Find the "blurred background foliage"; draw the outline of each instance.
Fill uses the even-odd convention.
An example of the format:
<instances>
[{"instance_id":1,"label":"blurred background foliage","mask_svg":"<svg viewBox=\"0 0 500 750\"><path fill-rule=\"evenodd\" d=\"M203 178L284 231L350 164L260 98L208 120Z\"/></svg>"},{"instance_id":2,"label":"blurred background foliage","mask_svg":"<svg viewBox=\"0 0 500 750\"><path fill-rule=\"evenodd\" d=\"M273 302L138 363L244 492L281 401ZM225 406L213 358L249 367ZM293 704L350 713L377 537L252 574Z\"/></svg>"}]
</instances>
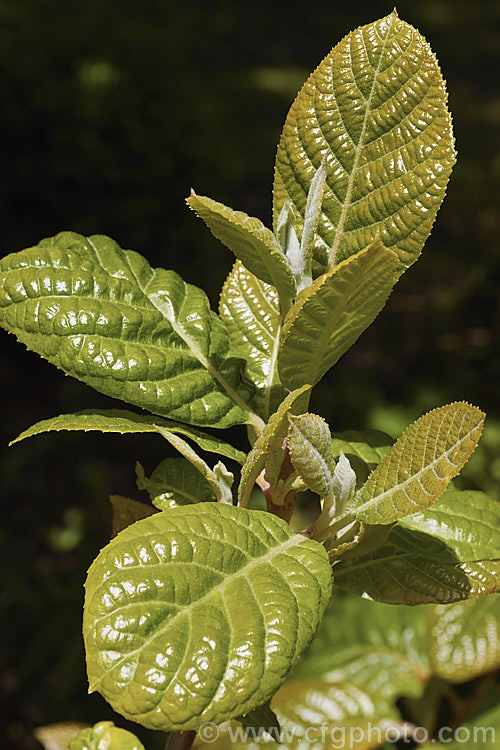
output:
<instances>
[{"instance_id":1,"label":"blurred background foliage","mask_svg":"<svg viewBox=\"0 0 500 750\"><path fill-rule=\"evenodd\" d=\"M339 2L313 0L303 3L225 0L87 0L82 4L59 0L4 0L0 1L1 254L24 248L63 229L110 235L124 247L142 252L152 264L175 268L187 281L205 287L214 305L233 260L184 205L190 187L270 222L274 153L284 118L297 89L334 43L352 29L390 12L393 5L379 0ZM500 4L495 0L399 0L399 15L419 28L435 49L448 84L459 156L446 199L422 258L402 279L380 318L317 389L311 408L326 416L335 430L377 427L395 435L424 411L459 398L478 404L489 413L482 446L463 474L461 486L497 493L500 476L500 428L499 275L500 91L493 86L500 56ZM82 408L113 406L113 402L68 378L2 333L0 367L2 421L0 465L4 525L0 531L2 590L0 602L3 629L0 684L2 748L40 748L31 735L34 726L67 719L94 722L112 715L99 695L87 696L80 631L82 586L88 564L110 536L110 492L141 498L134 484L134 460L140 460L148 473L168 453L160 438L62 434L47 435L7 449L7 441L38 419Z\"/></svg>"}]
</instances>

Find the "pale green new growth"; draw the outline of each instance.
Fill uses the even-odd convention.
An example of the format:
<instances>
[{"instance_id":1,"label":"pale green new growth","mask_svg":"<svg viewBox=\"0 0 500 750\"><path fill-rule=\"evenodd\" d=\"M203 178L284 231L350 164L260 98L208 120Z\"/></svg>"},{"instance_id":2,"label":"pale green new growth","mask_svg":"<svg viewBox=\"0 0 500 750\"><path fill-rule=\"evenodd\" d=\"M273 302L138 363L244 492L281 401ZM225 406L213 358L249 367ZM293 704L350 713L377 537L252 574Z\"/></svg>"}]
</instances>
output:
<instances>
[{"instance_id":1,"label":"pale green new growth","mask_svg":"<svg viewBox=\"0 0 500 750\"><path fill-rule=\"evenodd\" d=\"M69 744L68 750L145 750L141 742L129 731L116 727L109 721L96 723L93 727L81 730L75 738Z\"/></svg>"}]
</instances>

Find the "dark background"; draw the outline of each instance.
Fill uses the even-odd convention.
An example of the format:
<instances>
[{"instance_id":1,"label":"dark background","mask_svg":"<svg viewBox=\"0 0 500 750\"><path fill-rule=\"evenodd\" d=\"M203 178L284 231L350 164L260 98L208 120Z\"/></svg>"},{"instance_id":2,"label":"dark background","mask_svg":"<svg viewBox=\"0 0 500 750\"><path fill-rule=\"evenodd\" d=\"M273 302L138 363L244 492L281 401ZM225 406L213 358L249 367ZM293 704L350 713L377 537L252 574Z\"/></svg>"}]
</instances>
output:
<instances>
[{"instance_id":1,"label":"dark background","mask_svg":"<svg viewBox=\"0 0 500 750\"><path fill-rule=\"evenodd\" d=\"M132 0L13 0L0 2L1 254L19 250L61 230L109 234L123 246L143 253L152 264L175 268L187 281L204 286L214 304L233 259L184 205L190 187L270 223L274 153L284 118L298 87L334 44L351 29L391 12L393 3L373 1L291 3L275 2ZM400 0L398 14L419 28L437 53L449 90L459 155L446 200L421 260L402 279L380 318L318 388L312 407L327 417L334 430L380 427L395 435L424 411L460 398L477 404L489 413L483 446L465 470L461 485L497 493L500 476L500 371L498 295L499 263L500 93L496 87L500 52L500 3L475 0ZM140 497L134 483L134 462L139 459L149 473L167 453L161 438L63 433L46 435L7 449L7 441L39 419L83 408L111 406L115 403L67 377L1 332L0 369L2 527L0 533L2 560L0 687L1 748L38 748L30 733L35 726L62 720L98 721L112 715L99 695L87 697L80 629L83 579L90 562L110 536L109 493Z\"/></svg>"}]
</instances>

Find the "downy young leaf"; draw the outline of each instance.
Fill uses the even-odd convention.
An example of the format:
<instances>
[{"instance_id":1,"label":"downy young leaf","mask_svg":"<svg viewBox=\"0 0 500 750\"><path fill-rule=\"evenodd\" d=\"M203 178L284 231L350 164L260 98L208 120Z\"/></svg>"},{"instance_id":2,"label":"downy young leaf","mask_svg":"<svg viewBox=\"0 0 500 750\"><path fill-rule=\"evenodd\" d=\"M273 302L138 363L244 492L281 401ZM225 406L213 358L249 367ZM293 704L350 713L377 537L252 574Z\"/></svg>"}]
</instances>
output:
<instances>
[{"instance_id":1,"label":"downy young leaf","mask_svg":"<svg viewBox=\"0 0 500 750\"><path fill-rule=\"evenodd\" d=\"M184 282L175 272L151 268L145 259L135 252L122 250L111 238L97 235L87 238L75 233L63 232L54 237L43 240L36 246L7 256L0 262L0 324L27 346L67 373L106 394L154 413L192 424L224 428L236 424L252 423L259 429L263 424L247 405L252 388L242 382L243 360L231 357L229 337L223 323L211 309L204 291Z\"/></svg>"},{"instance_id":2,"label":"downy young leaf","mask_svg":"<svg viewBox=\"0 0 500 750\"><path fill-rule=\"evenodd\" d=\"M427 611L427 624L429 631L429 657L433 673L450 682L459 683L471 680L483 673L500 667L500 598L498 594L474 601L464 601L449 605L437 605Z\"/></svg>"},{"instance_id":3,"label":"downy young leaf","mask_svg":"<svg viewBox=\"0 0 500 750\"><path fill-rule=\"evenodd\" d=\"M204 451L220 454L241 464L246 461L246 454L218 438L191 427L169 420L116 409L118 410L86 410L76 413L60 415L37 423L24 431L9 444L12 445L26 438L52 431L87 431L114 432L122 434L131 433L155 432L163 436L167 433L183 435L193 441Z\"/></svg>"},{"instance_id":4,"label":"downy young leaf","mask_svg":"<svg viewBox=\"0 0 500 750\"><path fill-rule=\"evenodd\" d=\"M389 524L403 517L427 508L443 493L451 479L458 474L476 447L482 432L485 415L480 409L463 402L457 402L433 410L420 418L407 429L369 477L356 500L354 514L357 519L372 524Z\"/></svg>"},{"instance_id":5,"label":"downy young leaf","mask_svg":"<svg viewBox=\"0 0 500 750\"><path fill-rule=\"evenodd\" d=\"M398 254L401 272L417 259L430 232L444 195L455 157L451 118L446 106L447 94L436 58L423 37L393 11L390 15L351 32L334 48L304 84L287 116L277 153L274 190L274 218L275 226L284 202L291 201L299 218L296 226L300 238L309 186L325 155L328 163L327 182L315 245L316 272L321 274L334 262L343 260L378 238ZM329 258L324 245L331 249Z\"/></svg>"},{"instance_id":6,"label":"downy young leaf","mask_svg":"<svg viewBox=\"0 0 500 750\"><path fill-rule=\"evenodd\" d=\"M390 604L450 603L462 600L474 599L500 591L500 561L498 557L499 544L500 510L499 504L482 493L448 491L423 513L408 517L398 522L391 531L386 544L368 554L338 562L334 568L335 583L342 588Z\"/></svg>"},{"instance_id":7,"label":"downy young leaf","mask_svg":"<svg viewBox=\"0 0 500 750\"><path fill-rule=\"evenodd\" d=\"M138 463L136 467L138 489L147 491L154 506L160 510L167 510L167 509L199 502L216 501L216 496L211 485L191 463L184 458L167 458L161 462L153 472L150 478L146 477L142 466Z\"/></svg>"},{"instance_id":8,"label":"downy young leaf","mask_svg":"<svg viewBox=\"0 0 500 750\"><path fill-rule=\"evenodd\" d=\"M252 402L253 409L266 421L286 395L286 391L280 384L277 369L277 348L281 327L281 319L278 296L274 287L260 280L237 260L223 287L220 298L219 313L229 333L232 348L236 355L246 360L247 364L245 374L256 389Z\"/></svg>"},{"instance_id":9,"label":"downy young leaf","mask_svg":"<svg viewBox=\"0 0 500 750\"><path fill-rule=\"evenodd\" d=\"M281 336L278 357L278 367L283 386L294 389L306 383L314 386L352 345L377 316L384 306L396 280L395 273L398 261L396 255L377 241L321 276L309 287L303 290L285 320Z\"/></svg>"},{"instance_id":10,"label":"downy young leaf","mask_svg":"<svg viewBox=\"0 0 500 750\"><path fill-rule=\"evenodd\" d=\"M334 457L337 461L342 451L345 455L356 474L358 488L362 486L369 475L379 463L393 445L394 441L389 435L377 430L368 430L363 432L353 431L347 431L340 433L332 433L332 451Z\"/></svg>"},{"instance_id":11,"label":"downy young leaf","mask_svg":"<svg viewBox=\"0 0 500 750\"><path fill-rule=\"evenodd\" d=\"M335 462L332 454L330 429L325 420L317 415L310 413L297 416L289 415L288 448L293 465L307 487L321 497L333 503Z\"/></svg>"},{"instance_id":12,"label":"downy young leaf","mask_svg":"<svg viewBox=\"0 0 500 750\"><path fill-rule=\"evenodd\" d=\"M250 217L244 212L234 210L205 196L198 196L193 191L187 202L190 207L205 223L215 237L228 247L250 272L266 283L274 286L278 293L283 313L287 311L296 293L295 280L275 235L256 218Z\"/></svg>"},{"instance_id":13,"label":"downy young leaf","mask_svg":"<svg viewBox=\"0 0 500 750\"><path fill-rule=\"evenodd\" d=\"M238 505L246 508L256 479L265 468L267 481L271 483L277 479L283 458L283 442L287 434L289 425L288 420L288 414L299 414L304 412L308 406L311 388L306 385L295 390L286 397L280 405L277 411L273 414L249 453L246 461L241 470L241 477L238 492Z\"/></svg>"},{"instance_id":14,"label":"downy young leaf","mask_svg":"<svg viewBox=\"0 0 500 750\"><path fill-rule=\"evenodd\" d=\"M143 745L134 734L128 731L117 727L110 721L104 721L96 724L92 727L81 730L75 738L69 744L68 750L145 750Z\"/></svg>"},{"instance_id":15,"label":"downy young leaf","mask_svg":"<svg viewBox=\"0 0 500 750\"><path fill-rule=\"evenodd\" d=\"M254 511L211 502L163 511L124 530L103 549L92 564L87 577L83 627L90 689L99 691L120 714L147 727L163 731L197 729L204 721L221 722L247 713L268 701L284 680L290 668L314 636L331 593L331 574L327 553L320 544L292 532L285 522L270 514Z\"/></svg>"},{"instance_id":16,"label":"downy young leaf","mask_svg":"<svg viewBox=\"0 0 500 750\"><path fill-rule=\"evenodd\" d=\"M111 536L114 537L121 531L137 521L150 516L156 512L155 508L130 498L117 495L111 495L110 500L112 507L112 531Z\"/></svg>"},{"instance_id":17,"label":"downy young leaf","mask_svg":"<svg viewBox=\"0 0 500 750\"><path fill-rule=\"evenodd\" d=\"M290 679L299 681L321 679L330 682L350 682L373 696L377 696L391 704L403 695L420 697L431 675L427 655L426 630L426 607L408 608L395 608L390 605L367 601L358 597L342 596L334 594L326 611L317 634L310 646L292 673Z\"/></svg>"}]
</instances>

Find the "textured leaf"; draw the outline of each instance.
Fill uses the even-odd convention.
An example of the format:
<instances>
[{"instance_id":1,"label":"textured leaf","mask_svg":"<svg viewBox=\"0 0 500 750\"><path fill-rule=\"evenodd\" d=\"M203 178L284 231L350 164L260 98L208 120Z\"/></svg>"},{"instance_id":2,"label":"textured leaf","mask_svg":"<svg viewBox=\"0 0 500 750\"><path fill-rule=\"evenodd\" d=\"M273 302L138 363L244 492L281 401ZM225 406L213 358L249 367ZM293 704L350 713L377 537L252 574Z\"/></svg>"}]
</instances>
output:
<instances>
[{"instance_id":1,"label":"textured leaf","mask_svg":"<svg viewBox=\"0 0 500 750\"><path fill-rule=\"evenodd\" d=\"M284 680L292 664L312 639L332 591L329 559L322 545L292 532L286 523L273 515L214 503L204 503L165 511L125 529L99 554L88 572L83 625L90 690L98 690L120 714L151 728L165 731L195 729L205 721L220 722L246 713L268 701Z\"/></svg>"},{"instance_id":2,"label":"textured leaf","mask_svg":"<svg viewBox=\"0 0 500 750\"><path fill-rule=\"evenodd\" d=\"M353 431L347 431L340 433L332 433L332 450L335 460L339 458L341 451L345 454L355 472L358 488L364 483L368 476L379 463L389 450L394 441L389 435L377 430L368 430L363 432Z\"/></svg>"},{"instance_id":3,"label":"textured leaf","mask_svg":"<svg viewBox=\"0 0 500 750\"><path fill-rule=\"evenodd\" d=\"M38 740L45 750L68 750L69 743L80 731L81 729L85 729L88 725L78 722L59 722L59 723L38 727L33 732L35 738Z\"/></svg>"},{"instance_id":4,"label":"textured leaf","mask_svg":"<svg viewBox=\"0 0 500 750\"><path fill-rule=\"evenodd\" d=\"M276 479L283 459L283 442L287 434L289 425L288 420L288 414L300 414L307 409L311 390L309 386L302 386L291 393L283 400L278 409L271 417L249 454L241 472L241 478L238 493L238 504L243 507L247 506L256 479L263 470L270 471L269 483Z\"/></svg>"},{"instance_id":5,"label":"textured leaf","mask_svg":"<svg viewBox=\"0 0 500 750\"><path fill-rule=\"evenodd\" d=\"M144 470L139 463L136 468L138 489L147 491L154 506L160 510L164 510L189 504L208 501L216 501L216 497L213 489L210 484L190 462L183 458L168 458L161 462L148 479L145 475Z\"/></svg>"},{"instance_id":6,"label":"textured leaf","mask_svg":"<svg viewBox=\"0 0 500 750\"><path fill-rule=\"evenodd\" d=\"M476 598L500 591L500 562L498 558L500 517L500 505L482 493L447 491L430 509L399 521L390 533L387 543L369 554L338 562L334 569L335 582L342 588L393 604L447 603Z\"/></svg>"},{"instance_id":7,"label":"textured leaf","mask_svg":"<svg viewBox=\"0 0 500 750\"><path fill-rule=\"evenodd\" d=\"M477 445L481 434L485 416L477 407L461 402L438 408L423 416L408 428L369 477L356 500L355 517L370 524L389 524L403 517L427 508L443 493L451 479L459 473Z\"/></svg>"},{"instance_id":8,"label":"textured leaf","mask_svg":"<svg viewBox=\"0 0 500 750\"><path fill-rule=\"evenodd\" d=\"M281 327L281 318L277 293L274 287L261 281L246 269L244 265L237 260L223 287L219 306L220 316L226 325L234 352L247 362L246 375L255 387L256 392L252 400L252 405L261 417L267 420L285 397L286 392L280 383L277 371L277 348Z\"/></svg>"},{"instance_id":9,"label":"textured leaf","mask_svg":"<svg viewBox=\"0 0 500 750\"><path fill-rule=\"evenodd\" d=\"M127 497L112 495L110 498L113 512L112 521L112 537L116 536L122 530L139 520L151 516L157 511L150 506Z\"/></svg>"},{"instance_id":10,"label":"textured leaf","mask_svg":"<svg viewBox=\"0 0 500 750\"><path fill-rule=\"evenodd\" d=\"M243 212L234 210L205 196L198 196L193 192L187 200L188 204L206 224L215 237L228 247L250 272L266 283L274 286L278 293L283 311L287 310L296 293L295 280L284 255L274 234L262 224L260 220L249 216Z\"/></svg>"},{"instance_id":11,"label":"textured leaf","mask_svg":"<svg viewBox=\"0 0 500 750\"><path fill-rule=\"evenodd\" d=\"M335 462L332 455L330 429L324 419L315 414L307 413L295 417L289 416L290 426L288 440L288 447L293 465L309 489L316 493L322 498L332 498L334 490L334 480Z\"/></svg>"},{"instance_id":12,"label":"textured leaf","mask_svg":"<svg viewBox=\"0 0 500 750\"><path fill-rule=\"evenodd\" d=\"M296 226L300 238L309 186L324 157L329 165L322 212L315 244L316 271L323 273L329 265L327 247L333 260L341 261L378 238L398 254L402 270L417 259L428 236L443 198L455 158L451 119L446 107L447 95L437 61L425 40L413 27L401 20L395 11L388 16L349 33L330 53L312 74L299 93L287 117L277 152L274 191L274 216L275 226L284 201L290 200L298 218Z\"/></svg>"},{"instance_id":13,"label":"textured leaf","mask_svg":"<svg viewBox=\"0 0 500 750\"><path fill-rule=\"evenodd\" d=\"M30 427L10 443L11 445L26 438L50 431L91 431L127 433L156 432L165 437L166 433L183 435L197 444L202 450L219 454L243 464L246 459L246 454L218 438L191 427L157 417L138 414L124 410L87 410L76 413L60 415L56 417L41 421Z\"/></svg>"},{"instance_id":14,"label":"textured leaf","mask_svg":"<svg viewBox=\"0 0 500 750\"><path fill-rule=\"evenodd\" d=\"M101 392L155 413L192 424L219 427L248 423L261 427L261 421L247 405L251 392L242 380L243 361L230 356L228 335L224 325L210 307L205 293L196 287L186 284L175 272L152 268L138 253L123 250L112 240L103 236L84 237L70 232L63 232L21 252L9 255L0 262L0 324L26 345L66 372Z\"/></svg>"},{"instance_id":15,"label":"textured leaf","mask_svg":"<svg viewBox=\"0 0 500 750\"><path fill-rule=\"evenodd\" d=\"M128 731L114 726L113 722L107 721L96 723L93 727L81 730L77 736L70 742L68 750L144 750L144 747L135 735Z\"/></svg>"},{"instance_id":16,"label":"textured leaf","mask_svg":"<svg viewBox=\"0 0 500 750\"><path fill-rule=\"evenodd\" d=\"M474 601L464 601L449 605L437 605L428 611L429 645L429 654L432 670L436 674L446 680L458 683L469 681L483 673L500 667L500 597L496 594Z\"/></svg>"},{"instance_id":17,"label":"textured leaf","mask_svg":"<svg viewBox=\"0 0 500 750\"><path fill-rule=\"evenodd\" d=\"M426 628L426 607L410 608L395 608L390 605L367 601L360 598L334 595L326 611L318 632L311 645L292 673L291 680L321 679L330 682L350 682L371 695L379 697L390 704L402 696L421 696L425 686L431 675L427 657Z\"/></svg>"},{"instance_id":18,"label":"textured leaf","mask_svg":"<svg viewBox=\"0 0 500 750\"><path fill-rule=\"evenodd\" d=\"M278 358L278 367L282 383L289 389L294 389L305 383L315 385L351 346L372 322L383 308L395 282L395 271L398 261L394 253L379 242L375 242L356 255L346 260L320 277L300 294L285 320L281 336Z\"/></svg>"}]
</instances>

